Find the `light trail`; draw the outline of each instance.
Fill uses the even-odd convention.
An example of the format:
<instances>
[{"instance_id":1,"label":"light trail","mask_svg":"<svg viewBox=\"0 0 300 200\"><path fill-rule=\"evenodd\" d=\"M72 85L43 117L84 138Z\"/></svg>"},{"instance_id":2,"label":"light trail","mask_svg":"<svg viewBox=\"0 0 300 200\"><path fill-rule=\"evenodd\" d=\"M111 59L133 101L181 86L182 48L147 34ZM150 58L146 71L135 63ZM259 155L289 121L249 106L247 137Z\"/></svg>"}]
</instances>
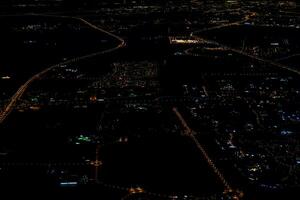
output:
<instances>
[{"instance_id":1,"label":"light trail","mask_svg":"<svg viewBox=\"0 0 300 200\"><path fill-rule=\"evenodd\" d=\"M32 14L34 16L45 16L61 18L73 19L78 20L89 27L95 30L99 31L108 35L119 41L118 45L112 48L82 56L73 58L69 60L53 65L34 75L30 78L22 85L19 88L16 93L12 96L7 104L2 110L0 114L0 124L2 124L9 115L12 112L18 101L24 94L28 88L31 84L33 81L37 80L48 72L62 65L64 65L78 62L79 61L89 58L109 53L117 50L124 47L126 44L124 40L120 37L114 34L104 30L79 17L57 16L50 15Z\"/></svg>"},{"instance_id":2,"label":"light trail","mask_svg":"<svg viewBox=\"0 0 300 200\"><path fill-rule=\"evenodd\" d=\"M237 21L230 23L222 24L220 25L207 28L205 28L198 30L192 32L191 35L192 36L196 34L200 34L199 33L213 30L220 29L227 27L236 26L241 25L241 24L246 22L251 19L251 18L256 16L256 13L254 12L250 12L246 15L245 15L243 19L239 21Z\"/></svg>"},{"instance_id":3,"label":"light trail","mask_svg":"<svg viewBox=\"0 0 300 200\"><path fill-rule=\"evenodd\" d=\"M173 111L181 123L184 129L184 135L188 136L194 143L200 151L202 155L205 159L209 166L213 171L223 185L224 187L224 194L229 194L232 198L237 200L241 198L243 196L243 192L242 192L238 190L233 190L231 186L230 186L228 182L220 171L216 166L213 161L209 156L204 148L200 143L196 137L195 138L196 132L190 128L181 114L175 106L173 109Z\"/></svg>"}]
</instances>

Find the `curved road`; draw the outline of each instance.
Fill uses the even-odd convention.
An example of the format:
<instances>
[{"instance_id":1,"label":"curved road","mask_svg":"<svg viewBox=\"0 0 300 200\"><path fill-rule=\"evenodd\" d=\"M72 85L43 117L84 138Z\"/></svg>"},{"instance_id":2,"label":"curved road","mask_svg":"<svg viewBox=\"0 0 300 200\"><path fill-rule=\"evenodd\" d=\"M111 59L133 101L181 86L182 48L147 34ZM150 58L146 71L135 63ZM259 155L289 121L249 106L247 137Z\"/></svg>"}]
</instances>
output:
<instances>
[{"instance_id":1,"label":"curved road","mask_svg":"<svg viewBox=\"0 0 300 200\"><path fill-rule=\"evenodd\" d=\"M11 113L15 106L17 102L24 94L32 82L39 79L42 76L53 69L62 65L64 65L77 62L81 60L108 53L112 52L121 48L125 46L126 44L124 40L120 37L114 34L100 28L81 18L77 17L60 16L48 15L43 15L39 14L37 15L33 14L31 15L38 16L44 16L55 17L73 19L77 20L88 26L93 29L99 31L108 35L114 38L119 41L118 45L112 48L97 52L82 56L73 58L69 60L53 65L34 75L30 78L22 85L21 85L17 91L10 99L7 105L5 106L0 114L0 123L1 125L10 113Z\"/></svg>"}]
</instances>

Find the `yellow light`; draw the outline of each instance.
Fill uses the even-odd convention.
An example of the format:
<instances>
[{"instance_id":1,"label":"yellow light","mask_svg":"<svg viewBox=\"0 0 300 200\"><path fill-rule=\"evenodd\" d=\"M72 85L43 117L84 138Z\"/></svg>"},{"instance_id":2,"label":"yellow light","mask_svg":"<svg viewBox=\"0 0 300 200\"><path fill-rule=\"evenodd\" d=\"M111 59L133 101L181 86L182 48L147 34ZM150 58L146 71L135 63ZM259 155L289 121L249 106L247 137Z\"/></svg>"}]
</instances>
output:
<instances>
[{"instance_id":1,"label":"yellow light","mask_svg":"<svg viewBox=\"0 0 300 200\"><path fill-rule=\"evenodd\" d=\"M36 111L40 110L40 107L38 106L30 106L30 109Z\"/></svg>"},{"instance_id":2,"label":"yellow light","mask_svg":"<svg viewBox=\"0 0 300 200\"><path fill-rule=\"evenodd\" d=\"M94 101L93 102L97 101L97 97L95 95L90 97L90 101Z\"/></svg>"},{"instance_id":3,"label":"yellow light","mask_svg":"<svg viewBox=\"0 0 300 200\"><path fill-rule=\"evenodd\" d=\"M131 188L127 191L131 194L142 193L144 193L145 192L143 188L139 187L135 187L137 188Z\"/></svg>"},{"instance_id":4,"label":"yellow light","mask_svg":"<svg viewBox=\"0 0 300 200\"><path fill-rule=\"evenodd\" d=\"M200 42L198 40L188 39L175 39L171 41L178 44L195 44Z\"/></svg>"}]
</instances>

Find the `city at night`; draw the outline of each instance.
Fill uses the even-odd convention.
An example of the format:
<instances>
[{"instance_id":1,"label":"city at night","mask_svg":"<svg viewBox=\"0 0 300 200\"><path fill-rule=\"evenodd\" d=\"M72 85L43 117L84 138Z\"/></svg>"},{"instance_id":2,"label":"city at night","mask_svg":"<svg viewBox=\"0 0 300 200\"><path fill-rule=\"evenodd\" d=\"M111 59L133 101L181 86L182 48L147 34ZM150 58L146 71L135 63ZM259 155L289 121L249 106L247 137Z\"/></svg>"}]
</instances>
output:
<instances>
[{"instance_id":1,"label":"city at night","mask_svg":"<svg viewBox=\"0 0 300 200\"><path fill-rule=\"evenodd\" d=\"M223 200L300 199L300 2L294 0L45 0L1 0L0 5L0 200L23 199L58 199L149 200Z\"/></svg>"}]
</instances>

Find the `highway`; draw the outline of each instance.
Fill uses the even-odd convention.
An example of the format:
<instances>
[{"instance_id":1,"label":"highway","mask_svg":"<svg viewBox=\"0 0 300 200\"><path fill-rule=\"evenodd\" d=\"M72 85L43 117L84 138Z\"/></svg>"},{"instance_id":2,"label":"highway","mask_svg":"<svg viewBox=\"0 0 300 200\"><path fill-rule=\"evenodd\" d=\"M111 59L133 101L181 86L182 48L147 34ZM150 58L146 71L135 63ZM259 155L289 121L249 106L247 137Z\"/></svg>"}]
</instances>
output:
<instances>
[{"instance_id":1,"label":"highway","mask_svg":"<svg viewBox=\"0 0 300 200\"><path fill-rule=\"evenodd\" d=\"M11 113L19 99L22 97L30 85L30 84L36 80L37 80L45 74L55 68L59 67L59 66L78 62L78 61L82 60L107 53L112 52L125 46L126 44L124 40L118 36L103 29L102 29L79 17L61 16L52 15L36 14L28 14L34 16L56 17L61 18L74 19L79 21L91 28L106 34L118 40L120 44L115 47L102 51L93 53L79 57L76 57L71 59L49 67L42 71L34 75L21 86L19 88L16 93L12 96L7 104L2 110L0 114L0 123L1 125L10 113ZM231 23L204 29L199 30L191 33L191 36L199 38L201 37L195 36L195 34L200 33L206 31L218 29L235 25L238 25L248 20L252 17L256 15L256 13L252 12L251 12L245 16L243 20ZM237 52L239 51L237 50L236 50L230 49ZM216 44L215 40L212 42ZM244 52L240 52L244 54L246 53ZM203 39L205 41L209 41L204 39Z\"/></svg>"},{"instance_id":2,"label":"highway","mask_svg":"<svg viewBox=\"0 0 300 200\"><path fill-rule=\"evenodd\" d=\"M202 32L218 29L220 29L225 27L229 27L235 25L239 25L251 19L251 18L256 16L256 12L249 12L244 18L243 20L235 22L209 28L198 30L191 32L190 36L198 40L201 40L205 42L217 45L220 47L226 49L224 50L229 50L238 54L243 55L245 56L261 62L289 71L297 74L300 75L300 71L296 69L286 65L278 63L277 61L281 61L290 57L287 57L280 59L274 61L258 57L248 53L242 50L230 47L226 45L220 43L214 40L209 40L197 35L198 34ZM189 53L191 49L189 49L185 51L185 53ZM298 54L293 54L295 55L291 55L291 57L296 56L298 56Z\"/></svg>"},{"instance_id":3,"label":"highway","mask_svg":"<svg viewBox=\"0 0 300 200\"><path fill-rule=\"evenodd\" d=\"M255 56L244 51L238 49L232 48L223 44L221 44L215 41L207 40L203 38L197 36L195 37L200 38L206 41L213 42L218 45L224 48L225 49L229 50L238 54L248 57L266 64L280 68L297 74L300 75L300 71L289 66L275 62L271 60L266 59Z\"/></svg>"},{"instance_id":4,"label":"highway","mask_svg":"<svg viewBox=\"0 0 300 200\"><path fill-rule=\"evenodd\" d=\"M300 53L296 53L291 55L290 55L274 60L277 62L278 62L290 59L291 58L300 56Z\"/></svg>"},{"instance_id":5,"label":"highway","mask_svg":"<svg viewBox=\"0 0 300 200\"><path fill-rule=\"evenodd\" d=\"M266 64L280 68L291 72L300 75L300 71L299 70L289 66L282 64L279 63L275 61L270 60L255 56L246 52L242 50L230 47L226 45L220 43L216 41L207 39L204 38L199 36L195 36L194 34L190 34L196 39L201 40L206 42L209 43L217 45L220 47L224 48L224 50L229 50L235 53L248 57ZM190 51L190 49L189 49L184 52L189 53ZM191 54L194 55L196 54Z\"/></svg>"},{"instance_id":6,"label":"highway","mask_svg":"<svg viewBox=\"0 0 300 200\"><path fill-rule=\"evenodd\" d=\"M206 152L195 136L195 131L190 128L187 124L185 120L181 114L178 110L178 109L174 107L173 110L173 111L179 120L184 129L184 135L185 135L191 138L201 152L207 162L217 176L223 184L226 191L227 190L232 190L228 183L225 179L224 177L216 167L215 165Z\"/></svg>"},{"instance_id":7,"label":"highway","mask_svg":"<svg viewBox=\"0 0 300 200\"><path fill-rule=\"evenodd\" d=\"M51 66L36 74L31 77L22 85L19 88L15 93L10 99L6 106L3 108L1 113L0 114L0 124L2 124L10 113L12 112L18 101L24 94L28 88L31 84L33 81L37 80L48 72L62 65L70 64L73 63L96 56L97 56L112 52L124 47L126 44L124 40L118 36L114 34L104 30L79 17L57 16L50 15L30 14L33 16L45 16L72 19L78 20L92 29L99 31L99 32L104 33L110 36L119 41L118 45L112 48L82 56L73 58L68 60Z\"/></svg>"},{"instance_id":8,"label":"highway","mask_svg":"<svg viewBox=\"0 0 300 200\"><path fill-rule=\"evenodd\" d=\"M198 140L195 135L197 134L194 130L190 128L181 114L175 106L173 109L173 111L177 117L184 129L184 135L188 136L194 143L196 146L200 151L202 155L205 159L207 163L214 173L218 178L223 185L224 187L224 194L229 194L232 198L237 200L241 198L243 196L243 192L242 192L238 190L233 190L231 186L230 186L228 182L220 171L216 166L213 161L206 152L205 148L204 148Z\"/></svg>"},{"instance_id":9,"label":"highway","mask_svg":"<svg viewBox=\"0 0 300 200\"><path fill-rule=\"evenodd\" d=\"M248 12L250 13L246 14L242 20L233 22L231 23L222 24L220 25L211 27L198 30L195 31L191 33L191 37L192 36L196 34L200 34L199 33L213 30L225 28L225 27L236 26L241 25L241 24L246 22L251 19L251 18L256 16L256 13L254 12Z\"/></svg>"}]
</instances>

